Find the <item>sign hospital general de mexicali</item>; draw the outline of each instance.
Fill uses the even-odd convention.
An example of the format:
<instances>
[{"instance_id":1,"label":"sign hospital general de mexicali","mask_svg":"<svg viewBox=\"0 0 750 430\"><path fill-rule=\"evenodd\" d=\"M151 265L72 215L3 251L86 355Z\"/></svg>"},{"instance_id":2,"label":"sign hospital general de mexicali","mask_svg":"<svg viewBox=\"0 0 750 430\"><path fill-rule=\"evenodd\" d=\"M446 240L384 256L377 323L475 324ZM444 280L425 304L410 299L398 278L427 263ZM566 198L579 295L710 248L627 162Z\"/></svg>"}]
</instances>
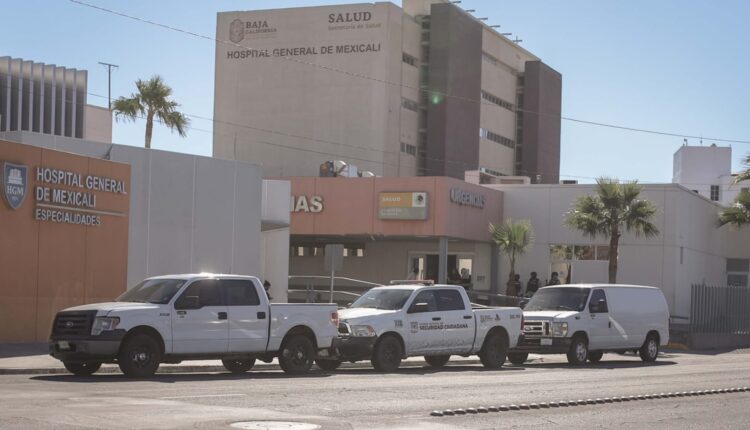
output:
<instances>
[{"instance_id":1,"label":"sign hospital general de mexicali","mask_svg":"<svg viewBox=\"0 0 750 430\"><path fill-rule=\"evenodd\" d=\"M33 189L34 199L36 206L34 212L35 220L89 226L100 226L102 222L102 216L124 216L124 213L101 210L97 203L97 193L107 193L123 195L127 194L126 186L124 181L107 177L92 175L84 175L80 173L40 166L32 172L32 176L36 181L36 185ZM29 191L28 180L28 170L26 166L8 163L4 163L3 172L3 184L5 198L11 208L15 210L20 207Z\"/></svg>"}]
</instances>

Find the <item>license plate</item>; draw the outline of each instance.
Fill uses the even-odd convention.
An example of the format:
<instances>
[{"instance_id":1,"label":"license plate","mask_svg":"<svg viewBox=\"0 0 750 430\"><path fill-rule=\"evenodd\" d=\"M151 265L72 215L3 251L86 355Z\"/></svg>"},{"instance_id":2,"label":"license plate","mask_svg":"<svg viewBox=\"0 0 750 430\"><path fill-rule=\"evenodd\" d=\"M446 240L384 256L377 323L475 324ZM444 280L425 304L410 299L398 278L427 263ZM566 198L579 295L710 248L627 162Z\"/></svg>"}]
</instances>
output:
<instances>
[{"instance_id":1,"label":"license plate","mask_svg":"<svg viewBox=\"0 0 750 430\"><path fill-rule=\"evenodd\" d=\"M552 339L551 339L544 338L540 340L540 344L544 346L551 346L552 344Z\"/></svg>"},{"instance_id":2,"label":"license plate","mask_svg":"<svg viewBox=\"0 0 750 430\"><path fill-rule=\"evenodd\" d=\"M70 349L70 345L68 341L58 341L58 346L59 350L68 350Z\"/></svg>"}]
</instances>

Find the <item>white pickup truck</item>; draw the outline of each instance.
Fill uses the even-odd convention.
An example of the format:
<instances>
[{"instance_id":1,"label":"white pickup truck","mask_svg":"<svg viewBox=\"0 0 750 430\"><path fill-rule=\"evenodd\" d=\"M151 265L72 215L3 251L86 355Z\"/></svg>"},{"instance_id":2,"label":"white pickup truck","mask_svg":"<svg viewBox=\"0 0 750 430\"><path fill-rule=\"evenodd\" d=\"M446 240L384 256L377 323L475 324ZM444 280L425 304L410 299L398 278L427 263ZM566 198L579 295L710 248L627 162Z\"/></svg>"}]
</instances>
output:
<instances>
[{"instance_id":1,"label":"white pickup truck","mask_svg":"<svg viewBox=\"0 0 750 430\"><path fill-rule=\"evenodd\" d=\"M342 361L370 360L377 371L395 372L403 358L414 356L424 356L429 366L440 367L447 363L451 355L478 355L486 368L499 368L504 363L508 348L516 346L521 334L523 316L520 308L473 308L463 287L446 285L400 285L373 288L363 295L348 308L340 310L339 338L335 341L338 357L320 358L315 362L324 370L334 370Z\"/></svg>"},{"instance_id":2,"label":"white pickup truck","mask_svg":"<svg viewBox=\"0 0 750 430\"><path fill-rule=\"evenodd\" d=\"M203 274L161 276L146 279L120 296L113 302L83 305L62 310L55 317L49 343L50 355L61 360L67 369L74 374L87 375L96 372L103 363L117 363L125 375L131 377L146 377L154 374L161 362L172 363L193 359L221 359L225 367L233 373L241 373L251 369L257 359L268 362L277 356L281 367L286 373L298 374L308 372L316 357L328 357L332 352L332 340L337 337L338 316L335 304L271 304L258 278L247 276Z\"/></svg>"}]
</instances>

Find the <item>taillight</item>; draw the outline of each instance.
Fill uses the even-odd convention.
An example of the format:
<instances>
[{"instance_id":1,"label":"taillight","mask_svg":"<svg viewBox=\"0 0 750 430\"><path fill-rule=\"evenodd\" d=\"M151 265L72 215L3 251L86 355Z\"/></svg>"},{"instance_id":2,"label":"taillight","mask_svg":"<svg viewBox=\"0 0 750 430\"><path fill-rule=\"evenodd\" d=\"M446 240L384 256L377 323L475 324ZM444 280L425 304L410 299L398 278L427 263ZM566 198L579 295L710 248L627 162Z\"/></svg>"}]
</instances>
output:
<instances>
[{"instance_id":1,"label":"taillight","mask_svg":"<svg viewBox=\"0 0 750 430\"><path fill-rule=\"evenodd\" d=\"M332 311L330 320L333 326L337 328L338 328L339 324L339 317L338 312L333 312Z\"/></svg>"}]
</instances>

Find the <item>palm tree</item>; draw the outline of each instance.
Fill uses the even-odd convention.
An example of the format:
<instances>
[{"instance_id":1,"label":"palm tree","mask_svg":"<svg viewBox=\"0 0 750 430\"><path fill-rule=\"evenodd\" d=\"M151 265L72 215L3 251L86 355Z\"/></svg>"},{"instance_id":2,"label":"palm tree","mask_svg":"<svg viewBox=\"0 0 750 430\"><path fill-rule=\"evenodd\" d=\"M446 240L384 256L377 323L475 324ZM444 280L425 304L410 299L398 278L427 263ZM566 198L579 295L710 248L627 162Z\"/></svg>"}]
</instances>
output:
<instances>
[{"instance_id":1,"label":"palm tree","mask_svg":"<svg viewBox=\"0 0 750 430\"><path fill-rule=\"evenodd\" d=\"M510 266L509 280L506 286L506 295L512 295L510 290L515 273L515 264L517 256L523 255L528 249L534 238L534 232L530 220L522 220L514 223L510 218L500 225L489 224L489 230L492 234L493 240L500 249L500 251L508 255Z\"/></svg>"},{"instance_id":2,"label":"palm tree","mask_svg":"<svg viewBox=\"0 0 750 430\"><path fill-rule=\"evenodd\" d=\"M156 75L147 81L137 80L136 84L138 91L129 98L121 97L114 101L112 107L116 118L133 121L137 118L146 118L145 147L150 149L152 136L153 122L155 117L172 131L176 130L181 137L185 137L189 121L185 115L177 111L179 104L169 99L172 93L171 87L167 86L160 76Z\"/></svg>"},{"instance_id":3,"label":"palm tree","mask_svg":"<svg viewBox=\"0 0 750 430\"><path fill-rule=\"evenodd\" d=\"M659 230L651 221L657 210L656 206L649 200L639 198L642 188L636 181L630 182L621 182L617 179L597 178L596 195L585 195L578 198L573 207L566 215L566 225L580 231L586 236L593 238L600 236L609 237L609 283L616 283L618 264L618 255L619 241L623 232L633 232L637 236L654 237L659 234Z\"/></svg>"},{"instance_id":4,"label":"palm tree","mask_svg":"<svg viewBox=\"0 0 750 430\"><path fill-rule=\"evenodd\" d=\"M750 192L743 189L735 199L733 204L719 213L719 226L730 224L738 228L750 224Z\"/></svg>"},{"instance_id":5,"label":"palm tree","mask_svg":"<svg viewBox=\"0 0 750 430\"><path fill-rule=\"evenodd\" d=\"M750 155L749 153L743 161L744 167L745 165L745 170L740 173L735 177L734 182L736 184L743 181L750 180Z\"/></svg>"}]
</instances>

